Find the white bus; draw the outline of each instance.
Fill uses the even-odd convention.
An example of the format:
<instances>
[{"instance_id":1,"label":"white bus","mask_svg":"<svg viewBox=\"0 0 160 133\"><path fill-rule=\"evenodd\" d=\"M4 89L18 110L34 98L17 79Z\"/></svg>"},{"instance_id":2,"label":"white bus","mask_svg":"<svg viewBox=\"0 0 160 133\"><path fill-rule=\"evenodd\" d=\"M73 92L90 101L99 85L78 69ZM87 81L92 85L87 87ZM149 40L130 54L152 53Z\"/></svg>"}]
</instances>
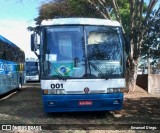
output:
<instances>
[{"instance_id":1,"label":"white bus","mask_svg":"<svg viewBox=\"0 0 160 133\"><path fill-rule=\"evenodd\" d=\"M0 34L0 95L4 94L12 90L17 88L20 89L25 81L24 65L25 61L25 55L23 51L18 47L10 41L2 36Z\"/></svg>"},{"instance_id":2,"label":"white bus","mask_svg":"<svg viewBox=\"0 0 160 133\"><path fill-rule=\"evenodd\" d=\"M123 94L122 90L126 87L125 78L126 60L125 43L122 32L121 26L119 22L104 19L88 18L57 18L59 19L44 20L38 28L38 33L31 34L31 50L35 52L39 46L40 53L39 57L40 63L40 77L44 110L46 112L57 112L80 111L95 111L118 110L122 109L123 98ZM38 34L40 37L40 45L37 44Z\"/></svg>"},{"instance_id":3,"label":"white bus","mask_svg":"<svg viewBox=\"0 0 160 133\"><path fill-rule=\"evenodd\" d=\"M26 60L26 79L27 83L29 81L39 81L39 61L37 60L30 59Z\"/></svg>"}]
</instances>

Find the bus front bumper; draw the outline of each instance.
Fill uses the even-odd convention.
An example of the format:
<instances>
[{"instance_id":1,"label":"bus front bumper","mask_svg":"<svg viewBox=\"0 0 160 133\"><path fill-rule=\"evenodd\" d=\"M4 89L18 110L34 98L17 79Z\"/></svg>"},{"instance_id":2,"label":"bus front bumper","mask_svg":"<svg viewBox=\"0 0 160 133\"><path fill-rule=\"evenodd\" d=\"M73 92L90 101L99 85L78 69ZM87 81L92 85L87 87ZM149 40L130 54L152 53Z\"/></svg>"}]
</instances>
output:
<instances>
[{"instance_id":1,"label":"bus front bumper","mask_svg":"<svg viewBox=\"0 0 160 133\"><path fill-rule=\"evenodd\" d=\"M44 110L46 112L67 112L84 111L106 111L117 110L121 110L123 101L123 93L111 93L109 94L89 94L83 95L85 94L79 95L44 95L42 96L43 100Z\"/></svg>"}]
</instances>

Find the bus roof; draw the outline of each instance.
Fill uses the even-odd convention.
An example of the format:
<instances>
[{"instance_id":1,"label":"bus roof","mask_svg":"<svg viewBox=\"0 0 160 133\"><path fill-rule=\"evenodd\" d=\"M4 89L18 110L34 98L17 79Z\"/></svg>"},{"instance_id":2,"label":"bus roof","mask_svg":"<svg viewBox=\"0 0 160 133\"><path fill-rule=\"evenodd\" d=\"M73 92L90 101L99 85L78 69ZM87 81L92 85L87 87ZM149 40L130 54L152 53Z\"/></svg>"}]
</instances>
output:
<instances>
[{"instance_id":1,"label":"bus roof","mask_svg":"<svg viewBox=\"0 0 160 133\"><path fill-rule=\"evenodd\" d=\"M52 19L44 20L42 21L41 26L45 26L58 25L99 25L112 26L116 26L121 27L120 23L118 21L114 21L105 19L93 18L55 18L57 19Z\"/></svg>"},{"instance_id":2,"label":"bus roof","mask_svg":"<svg viewBox=\"0 0 160 133\"><path fill-rule=\"evenodd\" d=\"M6 42L7 44L17 47L16 45L1 35L0 36L0 41Z\"/></svg>"}]
</instances>

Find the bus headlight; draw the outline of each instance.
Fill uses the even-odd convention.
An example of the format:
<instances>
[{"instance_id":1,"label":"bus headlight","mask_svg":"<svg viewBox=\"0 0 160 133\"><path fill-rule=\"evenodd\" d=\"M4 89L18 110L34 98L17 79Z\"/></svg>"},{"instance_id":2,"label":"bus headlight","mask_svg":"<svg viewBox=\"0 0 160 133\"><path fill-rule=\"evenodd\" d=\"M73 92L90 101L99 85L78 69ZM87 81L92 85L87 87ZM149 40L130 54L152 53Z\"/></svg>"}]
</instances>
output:
<instances>
[{"instance_id":1,"label":"bus headlight","mask_svg":"<svg viewBox=\"0 0 160 133\"><path fill-rule=\"evenodd\" d=\"M107 93L116 93L123 92L123 88L107 88Z\"/></svg>"},{"instance_id":2,"label":"bus headlight","mask_svg":"<svg viewBox=\"0 0 160 133\"><path fill-rule=\"evenodd\" d=\"M65 90L63 89L57 89L56 92L56 94L65 94Z\"/></svg>"},{"instance_id":3,"label":"bus headlight","mask_svg":"<svg viewBox=\"0 0 160 133\"><path fill-rule=\"evenodd\" d=\"M44 95L51 94L66 94L65 90L63 89L47 89L43 90L43 92Z\"/></svg>"}]
</instances>

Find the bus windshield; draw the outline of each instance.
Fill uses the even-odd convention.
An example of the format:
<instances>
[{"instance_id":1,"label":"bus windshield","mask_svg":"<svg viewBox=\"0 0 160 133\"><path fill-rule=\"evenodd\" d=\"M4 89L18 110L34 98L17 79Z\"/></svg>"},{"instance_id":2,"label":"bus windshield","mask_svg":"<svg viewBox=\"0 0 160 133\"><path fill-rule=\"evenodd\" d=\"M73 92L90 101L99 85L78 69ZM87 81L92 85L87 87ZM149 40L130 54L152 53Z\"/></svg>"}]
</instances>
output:
<instances>
[{"instance_id":1,"label":"bus windshield","mask_svg":"<svg viewBox=\"0 0 160 133\"><path fill-rule=\"evenodd\" d=\"M44 60L42 72L42 76L46 78L88 78L86 79L98 78L96 79L102 78L106 79L111 78L119 78L124 75L123 66L124 68L123 53L123 42L124 42L122 38L121 29L117 27L105 26L64 26L62 27L56 26L54 27L46 27L44 31L44 41L43 43L45 47L44 51L45 53L43 58Z\"/></svg>"},{"instance_id":2,"label":"bus windshield","mask_svg":"<svg viewBox=\"0 0 160 133\"><path fill-rule=\"evenodd\" d=\"M26 75L28 76L32 76L39 75L38 64L38 62L26 62Z\"/></svg>"}]
</instances>

